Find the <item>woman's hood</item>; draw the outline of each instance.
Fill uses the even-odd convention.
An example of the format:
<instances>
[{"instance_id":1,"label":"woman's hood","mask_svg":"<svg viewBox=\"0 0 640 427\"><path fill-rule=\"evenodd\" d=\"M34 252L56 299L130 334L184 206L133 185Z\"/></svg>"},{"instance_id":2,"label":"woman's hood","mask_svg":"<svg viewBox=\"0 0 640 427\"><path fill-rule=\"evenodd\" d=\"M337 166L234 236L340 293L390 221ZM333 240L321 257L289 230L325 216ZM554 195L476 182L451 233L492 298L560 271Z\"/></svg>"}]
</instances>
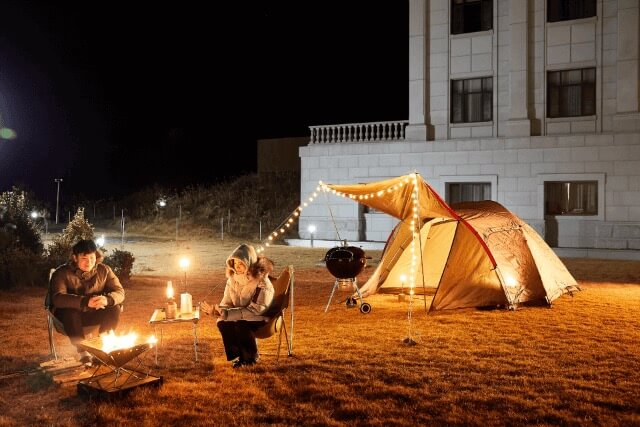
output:
<instances>
[{"instance_id":1,"label":"woman's hood","mask_svg":"<svg viewBox=\"0 0 640 427\"><path fill-rule=\"evenodd\" d=\"M255 250L252 246L246 244L242 244L235 248L229 256L226 261L226 266L231 269L235 271L232 267L230 261L234 259L237 259L241 261L246 265L247 269L253 264L257 261L257 254Z\"/></svg>"}]
</instances>

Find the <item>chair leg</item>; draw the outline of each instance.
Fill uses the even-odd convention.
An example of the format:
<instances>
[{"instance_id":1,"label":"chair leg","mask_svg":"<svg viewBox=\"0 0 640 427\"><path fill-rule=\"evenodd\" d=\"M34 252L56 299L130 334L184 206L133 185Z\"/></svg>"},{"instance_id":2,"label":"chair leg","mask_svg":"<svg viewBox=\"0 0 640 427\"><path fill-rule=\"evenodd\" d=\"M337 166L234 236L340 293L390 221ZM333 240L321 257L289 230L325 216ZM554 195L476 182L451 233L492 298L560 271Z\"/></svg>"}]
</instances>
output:
<instances>
[{"instance_id":1,"label":"chair leg","mask_svg":"<svg viewBox=\"0 0 640 427\"><path fill-rule=\"evenodd\" d=\"M277 352L276 365L278 364L279 360L280 351L281 345L281 343L282 329L278 335L278 347Z\"/></svg>"},{"instance_id":2,"label":"chair leg","mask_svg":"<svg viewBox=\"0 0 640 427\"><path fill-rule=\"evenodd\" d=\"M53 323L51 317L47 314L48 333L50 348L50 356L53 356L55 360L58 360L57 352L56 350L55 343L55 339L53 335Z\"/></svg>"},{"instance_id":3,"label":"chair leg","mask_svg":"<svg viewBox=\"0 0 640 427\"><path fill-rule=\"evenodd\" d=\"M283 318L283 327L281 331L281 335L283 331L284 332L287 345L287 352L289 357L293 356L292 348L289 337L287 332L286 325Z\"/></svg>"}]
</instances>

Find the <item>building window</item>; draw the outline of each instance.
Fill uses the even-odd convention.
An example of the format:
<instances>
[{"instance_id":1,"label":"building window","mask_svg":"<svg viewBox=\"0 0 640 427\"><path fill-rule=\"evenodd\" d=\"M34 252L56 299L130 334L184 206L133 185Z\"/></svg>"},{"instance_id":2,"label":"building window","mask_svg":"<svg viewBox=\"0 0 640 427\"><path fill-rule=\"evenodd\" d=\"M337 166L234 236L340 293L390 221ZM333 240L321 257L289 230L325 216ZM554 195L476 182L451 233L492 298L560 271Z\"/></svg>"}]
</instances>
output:
<instances>
[{"instance_id":1,"label":"building window","mask_svg":"<svg viewBox=\"0 0 640 427\"><path fill-rule=\"evenodd\" d=\"M451 119L452 123L462 123L492 121L492 99L493 95L492 84L492 76L486 78L482 78L459 80L452 80L451 85Z\"/></svg>"},{"instance_id":2,"label":"building window","mask_svg":"<svg viewBox=\"0 0 640 427\"><path fill-rule=\"evenodd\" d=\"M596 0L548 0L547 22L554 22L579 19L596 16Z\"/></svg>"},{"instance_id":3,"label":"building window","mask_svg":"<svg viewBox=\"0 0 640 427\"><path fill-rule=\"evenodd\" d=\"M461 202L476 201L491 200L491 183L487 182L466 182L462 183L446 183L446 201L451 204Z\"/></svg>"},{"instance_id":4,"label":"building window","mask_svg":"<svg viewBox=\"0 0 640 427\"><path fill-rule=\"evenodd\" d=\"M493 6L492 5L493 0L452 0L451 34L461 34L488 30L492 29Z\"/></svg>"},{"instance_id":5,"label":"building window","mask_svg":"<svg viewBox=\"0 0 640 427\"><path fill-rule=\"evenodd\" d=\"M547 117L551 118L560 117L570 117L595 115L596 95L595 68L578 69L548 72L547 87Z\"/></svg>"},{"instance_id":6,"label":"building window","mask_svg":"<svg viewBox=\"0 0 640 427\"><path fill-rule=\"evenodd\" d=\"M572 181L564 182L544 181L544 191L545 215L570 215L587 216L598 215L598 181Z\"/></svg>"}]
</instances>

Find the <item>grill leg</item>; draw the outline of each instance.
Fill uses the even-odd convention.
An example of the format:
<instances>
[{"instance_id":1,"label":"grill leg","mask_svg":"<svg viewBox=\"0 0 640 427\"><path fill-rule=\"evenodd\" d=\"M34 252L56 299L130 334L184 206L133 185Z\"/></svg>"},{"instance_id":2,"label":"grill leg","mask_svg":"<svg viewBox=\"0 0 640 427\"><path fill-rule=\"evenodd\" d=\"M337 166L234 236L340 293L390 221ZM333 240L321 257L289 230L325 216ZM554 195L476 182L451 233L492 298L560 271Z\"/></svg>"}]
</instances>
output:
<instances>
[{"instance_id":1,"label":"grill leg","mask_svg":"<svg viewBox=\"0 0 640 427\"><path fill-rule=\"evenodd\" d=\"M339 281L336 279L328 302L325 309L325 313L327 312L337 287L338 287Z\"/></svg>"}]
</instances>

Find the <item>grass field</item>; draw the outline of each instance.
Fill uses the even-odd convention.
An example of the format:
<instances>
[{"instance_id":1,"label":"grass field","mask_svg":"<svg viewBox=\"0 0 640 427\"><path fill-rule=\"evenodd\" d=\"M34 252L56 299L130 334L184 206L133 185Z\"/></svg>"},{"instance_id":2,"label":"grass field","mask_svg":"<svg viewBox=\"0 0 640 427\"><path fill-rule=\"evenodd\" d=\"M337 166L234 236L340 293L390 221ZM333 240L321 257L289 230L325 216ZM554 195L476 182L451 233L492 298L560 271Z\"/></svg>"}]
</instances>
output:
<instances>
[{"instance_id":1,"label":"grass field","mask_svg":"<svg viewBox=\"0 0 640 427\"><path fill-rule=\"evenodd\" d=\"M374 309L367 316L341 303L347 292L341 289L326 314L324 310L335 279L318 263L327 250L275 247L266 254L275 260L277 272L289 263L295 266L295 322L292 359L282 355L276 366L277 337L259 341L263 361L256 366L233 370L226 360L213 319L205 316L198 324L200 362L194 362L190 324L164 326L157 367L151 350L141 356L151 373L165 379L161 388L139 388L125 398L111 401L90 400L77 394L75 387L58 387L32 369L49 357L43 301L44 289L31 288L23 292L0 292L0 426L48 425L216 425L332 425L595 425L618 426L640 425L640 262L568 259L564 260L584 291L557 299L552 308L526 308L513 311L465 311L426 317L423 299L414 299L409 323L409 304L389 295L366 298ZM194 262L187 272L187 289L197 301L218 302L222 292L224 258L238 242L196 241L177 242L158 238L125 245L136 257L136 276L126 288L127 296L119 332L135 331L145 336L155 333L148 320L154 308L163 305L167 279L179 284L185 275L177 266L177 257L187 253ZM65 337L55 336L63 355L75 354ZM411 335L419 344L406 347L401 341ZM373 268L367 268L359 279L362 284ZM374 265L380 252L370 251Z\"/></svg>"}]
</instances>

